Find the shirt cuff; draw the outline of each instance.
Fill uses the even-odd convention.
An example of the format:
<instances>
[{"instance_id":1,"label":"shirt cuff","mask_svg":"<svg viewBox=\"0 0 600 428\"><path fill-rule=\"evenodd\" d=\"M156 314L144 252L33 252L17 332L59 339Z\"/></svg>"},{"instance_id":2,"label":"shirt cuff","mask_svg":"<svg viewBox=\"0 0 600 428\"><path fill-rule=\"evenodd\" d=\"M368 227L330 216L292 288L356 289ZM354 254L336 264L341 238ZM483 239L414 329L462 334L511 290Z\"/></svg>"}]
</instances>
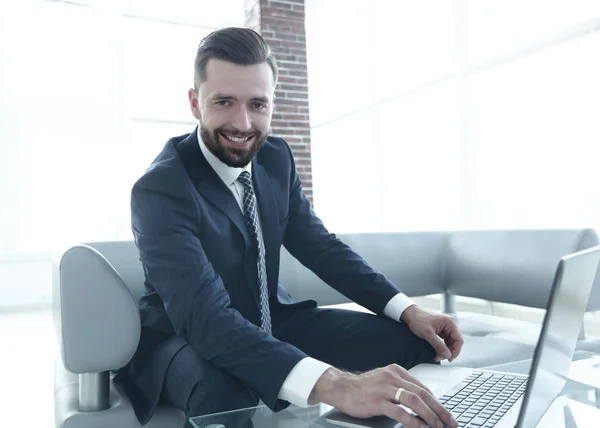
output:
<instances>
[{"instance_id":1,"label":"shirt cuff","mask_svg":"<svg viewBox=\"0 0 600 428\"><path fill-rule=\"evenodd\" d=\"M415 305L413 301L403 293L398 293L387 303L384 309L384 314L388 317L396 321L400 321L400 318L403 312L409 307Z\"/></svg>"},{"instance_id":2,"label":"shirt cuff","mask_svg":"<svg viewBox=\"0 0 600 428\"><path fill-rule=\"evenodd\" d=\"M300 407L308 407L308 399L317 381L326 370L331 367L330 365L309 357L307 357L298 362L290 372L284 382L277 397Z\"/></svg>"}]
</instances>

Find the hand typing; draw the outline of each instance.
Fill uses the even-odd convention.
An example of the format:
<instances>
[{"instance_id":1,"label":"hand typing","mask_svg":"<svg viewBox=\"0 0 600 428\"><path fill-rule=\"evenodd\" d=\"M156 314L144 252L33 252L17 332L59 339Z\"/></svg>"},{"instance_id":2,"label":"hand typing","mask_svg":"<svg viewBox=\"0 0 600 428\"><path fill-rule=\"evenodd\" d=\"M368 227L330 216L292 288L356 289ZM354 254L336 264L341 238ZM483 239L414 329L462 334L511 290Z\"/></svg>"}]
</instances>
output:
<instances>
[{"instance_id":1,"label":"hand typing","mask_svg":"<svg viewBox=\"0 0 600 428\"><path fill-rule=\"evenodd\" d=\"M331 367L319 378L309 398L312 401L324 402L353 417L362 418L384 415L400 422L411 428L425 428L425 423L436 428L441 428L445 425L453 428L457 427L457 422L452 416L431 393L426 386L421 383L400 366L393 364L384 368L380 368L358 375L341 371ZM416 417L398 405L400 404L410 409L422 419Z\"/></svg>"}]
</instances>

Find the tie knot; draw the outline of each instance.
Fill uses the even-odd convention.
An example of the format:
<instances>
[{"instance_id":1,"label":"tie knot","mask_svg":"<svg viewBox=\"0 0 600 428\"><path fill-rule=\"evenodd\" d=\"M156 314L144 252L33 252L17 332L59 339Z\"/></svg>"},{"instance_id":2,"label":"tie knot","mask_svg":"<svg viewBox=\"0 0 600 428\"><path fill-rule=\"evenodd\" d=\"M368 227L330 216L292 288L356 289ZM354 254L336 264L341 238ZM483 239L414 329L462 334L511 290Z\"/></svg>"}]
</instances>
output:
<instances>
[{"instance_id":1,"label":"tie knot","mask_svg":"<svg viewBox=\"0 0 600 428\"><path fill-rule=\"evenodd\" d=\"M240 175L238 177L238 181L240 181L246 189L247 188L252 188L251 178L249 172L247 171L242 171Z\"/></svg>"}]
</instances>

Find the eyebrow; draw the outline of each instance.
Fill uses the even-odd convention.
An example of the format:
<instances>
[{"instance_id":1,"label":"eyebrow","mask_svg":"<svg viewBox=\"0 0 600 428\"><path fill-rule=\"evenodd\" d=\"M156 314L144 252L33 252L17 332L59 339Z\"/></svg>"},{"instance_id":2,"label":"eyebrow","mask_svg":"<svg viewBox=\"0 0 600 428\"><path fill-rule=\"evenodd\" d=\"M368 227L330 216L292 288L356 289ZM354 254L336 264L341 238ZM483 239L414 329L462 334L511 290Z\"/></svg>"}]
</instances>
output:
<instances>
[{"instance_id":1,"label":"eyebrow","mask_svg":"<svg viewBox=\"0 0 600 428\"><path fill-rule=\"evenodd\" d=\"M212 96L212 99L219 100L236 100L237 98L233 96L220 93L217 93ZM266 103L270 102L270 100L268 97L260 96L258 97L253 97L252 96L251 101L256 101Z\"/></svg>"}]
</instances>

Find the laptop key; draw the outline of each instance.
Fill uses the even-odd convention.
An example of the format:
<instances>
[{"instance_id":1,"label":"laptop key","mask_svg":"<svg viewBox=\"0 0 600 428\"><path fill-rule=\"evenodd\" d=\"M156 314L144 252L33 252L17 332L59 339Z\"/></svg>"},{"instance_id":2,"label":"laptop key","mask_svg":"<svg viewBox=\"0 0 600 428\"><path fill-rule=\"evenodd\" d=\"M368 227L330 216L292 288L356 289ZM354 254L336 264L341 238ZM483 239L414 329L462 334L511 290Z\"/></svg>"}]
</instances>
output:
<instances>
[{"instance_id":1,"label":"laptop key","mask_svg":"<svg viewBox=\"0 0 600 428\"><path fill-rule=\"evenodd\" d=\"M484 425L487 421L488 418L479 416L470 421L470 423L471 425L478 426Z\"/></svg>"},{"instance_id":2,"label":"laptop key","mask_svg":"<svg viewBox=\"0 0 600 428\"><path fill-rule=\"evenodd\" d=\"M445 394L445 396L449 396L451 397L455 395L460 392L463 388L467 387L470 384L467 382L463 381L458 384L453 388Z\"/></svg>"},{"instance_id":3,"label":"laptop key","mask_svg":"<svg viewBox=\"0 0 600 428\"><path fill-rule=\"evenodd\" d=\"M464 415L457 419L457 422L460 424L464 424L469 422L472 418Z\"/></svg>"}]
</instances>

